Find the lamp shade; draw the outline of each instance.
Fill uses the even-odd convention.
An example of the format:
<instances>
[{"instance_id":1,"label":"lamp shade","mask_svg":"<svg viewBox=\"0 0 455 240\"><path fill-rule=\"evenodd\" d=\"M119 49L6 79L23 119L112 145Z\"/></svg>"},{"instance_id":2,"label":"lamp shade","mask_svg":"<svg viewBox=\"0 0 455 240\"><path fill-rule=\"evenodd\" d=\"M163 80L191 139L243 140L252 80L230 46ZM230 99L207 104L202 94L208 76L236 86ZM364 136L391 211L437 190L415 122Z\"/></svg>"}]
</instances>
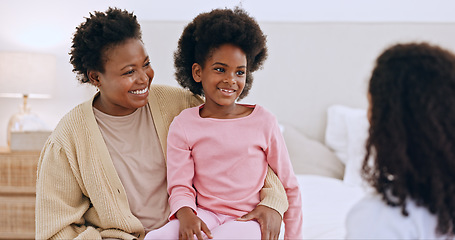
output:
<instances>
[{"instance_id":1,"label":"lamp shade","mask_svg":"<svg viewBox=\"0 0 455 240\"><path fill-rule=\"evenodd\" d=\"M55 56L48 54L27 53L13 52L0 52L0 96L12 96L16 95L20 97L27 95L32 98L37 97L50 97L53 91L56 74L56 60Z\"/></svg>"}]
</instances>

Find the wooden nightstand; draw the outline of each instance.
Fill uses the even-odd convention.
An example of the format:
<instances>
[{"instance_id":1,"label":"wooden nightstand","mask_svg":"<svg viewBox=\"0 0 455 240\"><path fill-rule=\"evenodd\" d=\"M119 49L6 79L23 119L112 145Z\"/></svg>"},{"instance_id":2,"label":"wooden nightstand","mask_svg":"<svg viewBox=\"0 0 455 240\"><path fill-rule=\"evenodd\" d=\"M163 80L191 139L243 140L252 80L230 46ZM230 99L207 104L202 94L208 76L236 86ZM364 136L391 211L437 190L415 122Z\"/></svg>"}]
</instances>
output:
<instances>
[{"instance_id":1,"label":"wooden nightstand","mask_svg":"<svg viewBox=\"0 0 455 240\"><path fill-rule=\"evenodd\" d=\"M12 152L5 149L0 149L0 239L34 239L35 231L35 202L36 190L35 191L37 163L40 153L39 151L28 151Z\"/></svg>"}]
</instances>

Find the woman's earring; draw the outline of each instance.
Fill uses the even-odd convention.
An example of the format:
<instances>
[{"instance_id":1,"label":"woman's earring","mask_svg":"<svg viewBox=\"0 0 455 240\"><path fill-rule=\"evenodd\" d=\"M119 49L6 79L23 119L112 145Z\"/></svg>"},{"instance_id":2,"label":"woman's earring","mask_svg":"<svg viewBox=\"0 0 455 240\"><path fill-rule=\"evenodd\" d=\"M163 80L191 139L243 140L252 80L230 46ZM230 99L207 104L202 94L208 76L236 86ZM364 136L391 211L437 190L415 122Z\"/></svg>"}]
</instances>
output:
<instances>
[{"instance_id":1,"label":"woman's earring","mask_svg":"<svg viewBox=\"0 0 455 240\"><path fill-rule=\"evenodd\" d=\"M99 92L99 88L97 84L95 87L97 92Z\"/></svg>"}]
</instances>

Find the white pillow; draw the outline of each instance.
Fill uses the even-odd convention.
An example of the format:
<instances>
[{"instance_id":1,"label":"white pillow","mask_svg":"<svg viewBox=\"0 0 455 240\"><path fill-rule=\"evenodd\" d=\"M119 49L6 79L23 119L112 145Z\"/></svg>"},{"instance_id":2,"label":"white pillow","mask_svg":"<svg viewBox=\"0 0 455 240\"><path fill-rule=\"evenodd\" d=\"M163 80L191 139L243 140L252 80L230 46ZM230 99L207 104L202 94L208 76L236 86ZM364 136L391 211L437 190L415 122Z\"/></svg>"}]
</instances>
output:
<instances>
[{"instance_id":1,"label":"white pillow","mask_svg":"<svg viewBox=\"0 0 455 240\"><path fill-rule=\"evenodd\" d=\"M327 124L325 136L325 142L328 147L332 149L338 158L346 165L348 160L347 151L348 138L347 131L347 127L345 117L347 111L348 113L349 108L339 105L335 105L328 108L327 117Z\"/></svg>"},{"instance_id":2,"label":"white pillow","mask_svg":"<svg viewBox=\"0 0 455 240\"><path fill-rule=\"evenodd\" d=\"M293 167L295 174L307 174L324 176L333 178L342 179L344 171L344 165L329 148L320 142L307 137L300 131L290 125L282 125L282 131Z\"/></svg>"},{"instance_id":3,"label":"white pillow","mask_svg":"<svg viewBox=\"0 0 455 240\"><path fill-rule=\"evenodd\" d=\"M369 123L367 117L367 109L353 108L341 105L333 105L328 108L328 116L325 140L327 146L334 150L335 154L345 163L345 169L343 181L348 185L359 186L365 186L360 174L361 168L365 154L365 146L368 135Z\"/></svg>"}]
</instances>

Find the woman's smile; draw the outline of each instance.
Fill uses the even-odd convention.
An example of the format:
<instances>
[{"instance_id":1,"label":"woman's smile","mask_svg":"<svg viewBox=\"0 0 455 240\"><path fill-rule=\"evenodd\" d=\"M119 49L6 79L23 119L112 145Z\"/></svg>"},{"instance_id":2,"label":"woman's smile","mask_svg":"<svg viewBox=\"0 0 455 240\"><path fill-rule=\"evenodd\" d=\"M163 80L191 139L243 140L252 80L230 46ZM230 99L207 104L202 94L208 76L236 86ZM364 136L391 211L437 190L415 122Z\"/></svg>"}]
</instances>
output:
<instances>
[{"instance_id":1,"label":"woman's smile","mask_svg":"<svg viewBox=\"0 0 455 240\"><path fill-rule=\"evenodd\" d=\"M149 89L148 86L143 89L141 89L130 91L128 92L136 95L146 94L146 92L148 96Z\"/></svg>"}]
</instances>

